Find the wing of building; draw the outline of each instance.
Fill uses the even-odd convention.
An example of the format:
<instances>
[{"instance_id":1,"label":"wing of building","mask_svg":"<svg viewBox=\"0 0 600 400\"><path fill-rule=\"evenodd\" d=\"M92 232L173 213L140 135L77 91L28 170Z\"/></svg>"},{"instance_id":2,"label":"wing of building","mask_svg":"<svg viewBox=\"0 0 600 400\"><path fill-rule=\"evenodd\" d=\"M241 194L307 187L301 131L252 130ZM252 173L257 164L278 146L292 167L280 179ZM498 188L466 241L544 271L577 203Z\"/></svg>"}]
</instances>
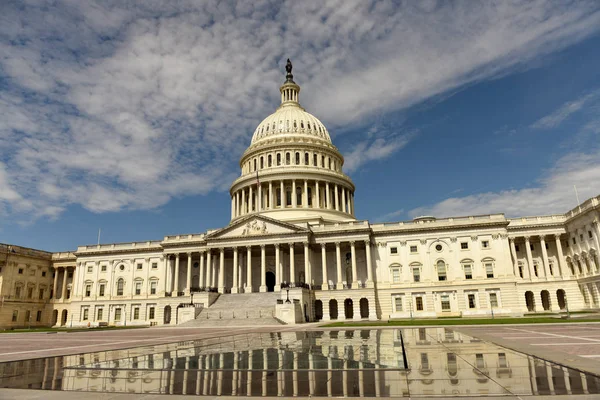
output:
<instances>
[{"instance_id":1,"label":"wing of building","mask_svg":"<svg viewBox=\"0 0 600 400\"><path fill-rule=\"evenodd\" d=\"M333 144L325 125L299 105L300 86L294 82L290 66L281 89L281 105L256 128L250 145L240 159L241 175L230 185L231 221L227 227L202 233L167 236L165 240L80 246L75 252L50 253L8 245L0 246L0 327L47 325L72 326L122 325L213 324L223 320L245 323L270 323L341 319L373 319L508 315L598 308L600 277L598 255L600 232L600 195L563 214L508 219L502 214L447 218L421 217L410 221L375 224L355 218L354 183L343 171L344 158Z\"/></svg>"}]
</instances>

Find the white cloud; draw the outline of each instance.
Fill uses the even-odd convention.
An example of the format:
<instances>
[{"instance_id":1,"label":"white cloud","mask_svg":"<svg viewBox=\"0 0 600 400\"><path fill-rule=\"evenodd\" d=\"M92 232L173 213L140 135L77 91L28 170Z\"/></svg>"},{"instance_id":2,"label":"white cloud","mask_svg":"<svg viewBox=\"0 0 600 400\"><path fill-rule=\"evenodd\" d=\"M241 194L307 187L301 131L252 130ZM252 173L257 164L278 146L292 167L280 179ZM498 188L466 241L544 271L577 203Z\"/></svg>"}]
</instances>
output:
<instances>
[{"instance_id":1,"label":"white cloud","mask_svg":"<svg viewBox=\"0 0 600 400\"><path fill-rule=\"evenodd\" d=\"M531 125L532 128L537 129L550 129L555 127L574 113L580 110L591 100L595 98L599 92L594 92L585 95L576 100L567 102L554 112L541 118Z\"/></svg>"},{"instance_id":2,"label":"white cloud","mask_svg":"<svg viewBox=\"0 0 600 400\"><path fill-rule=\"evenodd\" d=\"M246 146L257 123L277 106L278 86L283 80L282 66L287 56L293 60L296 81L302 85L301 102L333 129L393 109L399 109L474 81L493 77L542 54L560 49L597 31L600 23L597 3L507 2L410 3L397 7L385 2L246 2L144 1L133 6L111 1L86 2L66 1L49 3L4 4L0 24L0 75L5 83L0 90L0 158L10 190L0 201L6 210L21 210L33 216L56 216L71 203L99 212L157 207L176 197L223 190L238 171L237 160ZM346 170L353 171L370 161L387 157L403 147L410 137L376 135L358 140L347 156Z\"/></svg>"},{"instance_id":3,"label":"white cloud","mask_svg":"<svg viewBox=\"0 0 600 400\"><path fill-rule=\"evenodd\" d=\"M515 190L507 190L474 194L469 196L449 198L429 207L421 207L408 211L412 217L420 215L432 215L438 217L503 213L508 217L528 216L550 214L563 214L577 205L574 187L576 185L581 201L600 194L600 151L585 153L572 153L561 158L551 170L533 187Z\"/></svg>"}]
</instances>

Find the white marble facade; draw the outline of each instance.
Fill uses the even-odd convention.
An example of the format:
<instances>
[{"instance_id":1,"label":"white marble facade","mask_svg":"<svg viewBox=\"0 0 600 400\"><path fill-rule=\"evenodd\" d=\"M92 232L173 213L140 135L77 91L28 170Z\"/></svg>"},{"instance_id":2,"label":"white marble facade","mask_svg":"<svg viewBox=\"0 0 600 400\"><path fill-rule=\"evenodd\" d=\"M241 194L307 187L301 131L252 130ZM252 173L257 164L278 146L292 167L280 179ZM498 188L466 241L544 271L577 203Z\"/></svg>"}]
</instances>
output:
<instances>
[{"instance_id":1,"label":"white marble facade","mask_svg":"<svg viewBox=\"0 0 600 400\"><path fill-rule=\"evenodd\" d=\"M53 296L47 303L50 323L60 325L137 324L141 325L175 323L173 313L177 306L193 302L211 302L207 291L228 296L244 293L279 291L282 284L301 288L310 300L310 319L375 319L462 316L519 315L530 312L554 312L598 308L600 301L600 275L598 257L600 230L600 196L592 198L565 214L508 219L502 214L444 218L423 217L410 221L387 223L373 223L355 218L354 183L342 171L343 157L333 144L324 125L301 107L298 101L300 88L294 81L290 71L280 89L282 100L280 107L260 124L240 161L241 174L230 187L231 221L227 227L202 233L168 236L160 241L79 246L74 252L52 254Z\"/></svg>"}]
</instances>

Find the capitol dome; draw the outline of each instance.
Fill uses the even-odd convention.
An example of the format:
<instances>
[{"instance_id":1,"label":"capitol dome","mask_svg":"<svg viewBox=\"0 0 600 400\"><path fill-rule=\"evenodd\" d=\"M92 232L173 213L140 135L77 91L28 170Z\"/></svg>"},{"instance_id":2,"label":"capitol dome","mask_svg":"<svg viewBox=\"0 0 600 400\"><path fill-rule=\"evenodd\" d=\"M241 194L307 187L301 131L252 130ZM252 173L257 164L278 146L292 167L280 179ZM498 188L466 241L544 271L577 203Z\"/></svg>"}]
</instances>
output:
<instances>
[{"instance_id":1,"label":"capitol dome","mask_svg":"<svg viewBox=\"0 0 600 400\"><path fill-rule=\"evenodd\" d=\"M274 113L265 118L254 131L250 145L240 159L241 176L233 182L230 190L232 205L232 221L256 213L289 222L345 221L354 219L354 185L350 179L342 170L344 158L332 142L328 131L321 121L301 107L299 101L300 86L293 81L291 61L286 66L286 80L280 88L281 103Z\"/></svg>"}]
</instances>

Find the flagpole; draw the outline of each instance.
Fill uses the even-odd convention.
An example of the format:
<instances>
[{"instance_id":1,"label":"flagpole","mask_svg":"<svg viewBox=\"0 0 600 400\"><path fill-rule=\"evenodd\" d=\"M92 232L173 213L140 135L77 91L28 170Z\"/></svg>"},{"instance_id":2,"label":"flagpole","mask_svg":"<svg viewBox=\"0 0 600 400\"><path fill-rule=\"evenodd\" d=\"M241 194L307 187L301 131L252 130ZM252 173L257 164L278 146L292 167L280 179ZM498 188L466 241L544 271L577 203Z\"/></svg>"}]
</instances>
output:
<instances>
[{"instance_id":1,"label":"flagpole","mask_svg":"<svg viewBox=\"0 0 600 400\"><path fill-rule=\"evenodd\" d=\"M100 238L101 232L101 228L99 228L98 235L98 240L97 244L100 245Z\"/></svg>"},{"instance_id":2,"label":"flagpole","mask_svg":"<svg viewBox=\"0 0 600 400\"><path fill-rule=\"evenodd\" d=\"M577 185L572 185L574 186L574 190L576 195L577 205L579 208L580 210L580 202L577 189L576 186Z\"/></svg>"}]
</instances>

